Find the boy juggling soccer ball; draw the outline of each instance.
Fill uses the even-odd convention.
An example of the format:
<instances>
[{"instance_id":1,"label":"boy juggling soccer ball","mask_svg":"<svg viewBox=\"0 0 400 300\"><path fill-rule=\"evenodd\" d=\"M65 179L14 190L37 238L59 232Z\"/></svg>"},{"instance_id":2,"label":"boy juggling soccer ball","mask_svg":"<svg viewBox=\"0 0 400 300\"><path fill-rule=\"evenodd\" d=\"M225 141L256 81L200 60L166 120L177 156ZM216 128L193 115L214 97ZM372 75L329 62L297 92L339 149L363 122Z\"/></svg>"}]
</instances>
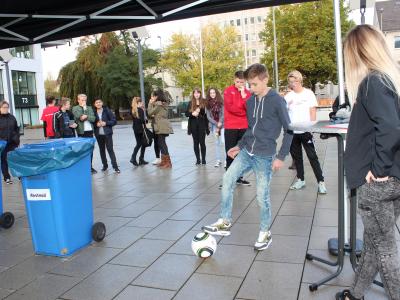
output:
<instances>
[{"instance_id":1,"label":"boy juggling soccer ball","mask_svg":"<svg viewBox=\"0 0 400 300\"><path fill-rule=\"evenodd\" d=\"M233 195L237 179L245 173L252 170L256 176L257 201L260 211L260 232L254 246L255 250L264 250L268 248L272 241L270 229L271 221L270 188L270 183L273 171L279 170L283 165L284 158L288 155L293 136L293 132L288 129L290 121L285 100L275 91L267 86L269 77L266 67L261 64L252 64L245 72L245 77L253 94L246 104L247 108L248 129L237 145L229 150L228 154L231 158L235 158L232 164L223 177L220 218L215 223L202 227L203 231L213 235L219 235L226 236L230 235ZM283 128L284 132L282 144L278 154L276 154L277 140Z\"/></svg>"}]
</instances>

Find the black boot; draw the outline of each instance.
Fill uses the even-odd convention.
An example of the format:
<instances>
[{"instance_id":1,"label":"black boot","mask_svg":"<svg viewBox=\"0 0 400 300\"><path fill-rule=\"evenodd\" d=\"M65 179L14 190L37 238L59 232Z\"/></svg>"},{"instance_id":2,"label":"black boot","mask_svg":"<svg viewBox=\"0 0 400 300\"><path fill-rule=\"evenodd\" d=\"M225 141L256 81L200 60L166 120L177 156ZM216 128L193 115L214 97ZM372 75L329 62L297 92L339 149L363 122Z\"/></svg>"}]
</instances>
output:
<instances>
[{"instance_id":1,"label":"black boot","mask_svg":"<svg viewBox=\"0 0 400 300\"><path fill-rule=\"evenodd\" d=\"M134 160L133 156L130 161L130 164L131 162L134 166L138 166L138 164L136 160L135 158Z\"/></svg>"},{"instance_id":2,"label":"black boot","mask_svg":"<svg viewBox=\"0 0 400 300\"><path fill-rule=\"evenodd\" d=\"M146 165L149 163L143 159L145 158L139 158L139 165Z\"/></svg>"}]
</instances>

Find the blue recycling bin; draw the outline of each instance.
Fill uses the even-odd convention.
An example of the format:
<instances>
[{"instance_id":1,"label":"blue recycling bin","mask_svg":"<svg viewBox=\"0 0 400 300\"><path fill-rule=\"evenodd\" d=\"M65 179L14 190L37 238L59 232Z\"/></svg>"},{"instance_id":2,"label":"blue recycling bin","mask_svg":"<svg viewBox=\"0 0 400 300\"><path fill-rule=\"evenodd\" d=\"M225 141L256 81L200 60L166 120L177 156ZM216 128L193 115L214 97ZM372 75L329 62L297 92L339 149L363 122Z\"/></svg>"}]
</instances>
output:
<instances>
[{"instance_id":1,"label":"blue recycling bin","mask_svg":"<svg viewBox=\"0 0 400 300\"><path fill-rule=\"evenodd\" d=\"M0 184L0 227L7 229L11 228L14 223L14 216L12 213L3 211L3 205L2 188L2 184ZM7 144L7 142L3 140L0 140L0 154L3 152Z\"/></svg>"},{"instance_id":2,"label":"blue recycling bin","mask_svg":"<svg viewBox=\"0 0 400 300\"><path fill-rule=\"evenodd\" d=\"M92 240L101 241L105 235L105 227L103 223L93 224L93 215L91 173L91 155L94 145L94 138L72 138L68 139L57 139L34 144L27 144L9 153L9 163L11 171L15 176L22 177L22 186L35 254L58 256L62 257L71 255L80 249L90 244Z\"/></svg>"}]
</instances>

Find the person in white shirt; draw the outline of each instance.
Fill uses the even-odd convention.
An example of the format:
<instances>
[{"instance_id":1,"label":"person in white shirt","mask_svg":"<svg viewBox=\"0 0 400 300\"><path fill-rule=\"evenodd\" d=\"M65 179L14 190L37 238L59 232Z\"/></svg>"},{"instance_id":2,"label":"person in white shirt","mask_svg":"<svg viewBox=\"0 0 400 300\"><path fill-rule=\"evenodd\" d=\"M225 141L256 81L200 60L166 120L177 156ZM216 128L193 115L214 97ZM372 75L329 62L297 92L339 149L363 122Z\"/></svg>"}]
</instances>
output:
<instances>
[{"instance_id":1,"label":"person in white shirt","mask_svg":"<svg viewBox=\"0 0 400 300\"><path fill-rule=\"evenodd\" d=\"M287 103L289 115L292 123L316 121L316 108L318 104L315 94L309 89L302 87L303 79L302 75L299 71L295 70L288 74L288 83L291 89L291 91L284 97ZM290 150L291 155L295 163L297 175L297 181L289 188L293 190L298 190L305 187L304 170L302 148L303 147L309 160L318 183L318 193L322 194L326 194L327 192L324 181L324 177L322 171L315 148L313 141L313 135L309 132L294 131L293 138Z\"/></svg>"}]
</instances>

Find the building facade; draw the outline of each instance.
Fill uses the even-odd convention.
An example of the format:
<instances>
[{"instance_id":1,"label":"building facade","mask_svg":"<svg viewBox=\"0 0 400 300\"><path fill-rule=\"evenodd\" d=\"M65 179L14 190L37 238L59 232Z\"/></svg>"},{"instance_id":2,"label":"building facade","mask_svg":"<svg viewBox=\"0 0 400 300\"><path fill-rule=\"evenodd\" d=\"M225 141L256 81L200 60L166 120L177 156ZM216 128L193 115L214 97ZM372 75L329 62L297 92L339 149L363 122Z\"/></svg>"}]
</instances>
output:
<instances>
[{"instance_id":1,"label":"building facade","mask_svg":"<svg viewBox=\"0 0 400 300\"><path fill-rule=\"evenodd\" d=\"M45 96L44 81L42 67L41 46L38 44L36 45L23 46L10 49L10 53L15 57L8 63L10 72L9 74L11 89L11 94L14 113L19 125L40 125L40 115L43 109L46 105L45 100ZM9 101L9 96L6 69L4 65L0 65L0 99L4 99Z\"/></svg>"}]
</instances>

